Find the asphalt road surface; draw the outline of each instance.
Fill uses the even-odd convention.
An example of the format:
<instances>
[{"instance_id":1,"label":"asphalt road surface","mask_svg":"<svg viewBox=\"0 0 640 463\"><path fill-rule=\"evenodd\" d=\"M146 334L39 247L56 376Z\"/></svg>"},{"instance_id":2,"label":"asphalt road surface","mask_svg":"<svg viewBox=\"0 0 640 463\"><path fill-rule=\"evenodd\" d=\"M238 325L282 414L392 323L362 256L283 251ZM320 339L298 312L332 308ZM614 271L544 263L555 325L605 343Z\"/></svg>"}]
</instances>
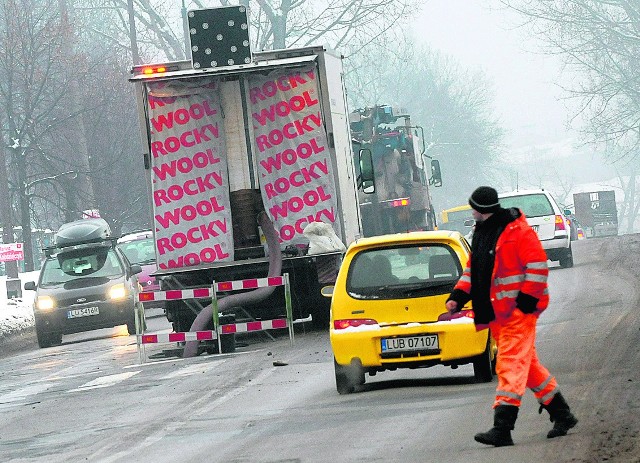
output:
<instances>
[{"instance_id":1,"label":"asphalt road surface","mask_svg":"<svg viewBox=\"0 0 640 463\"><path fill-rule=\"evenodd\" d=\"M472 366L381 373L371 378L356 393L344 396L336 393L328 334L297 325L293 347L285 331L273 340L262 334L245 337L234 354L204 355L189 360L163 354L174 345L147 347L142 364L134 336L127 336L124 327L65 336L61 346L39 350L32 334L21 337L0 359L0 461L39 462L163 462L186 461L229 462L539 462L640 462L640 262L640 235L627 235L609 239L596 239L574 242L575 267L567 270L554 265L550 275L551 305L539 322L537 346L541 358L557 378L580 423L565 437L548 440L545 435L551 426L546 413L539 415L534 397L527 392L513 436L516 446L495 449L474 442L473 435L492 426L492 399L496 383L474 384ZM164 319L150 319L150 330L167 329Z\"/></svg>"}]
</instances>

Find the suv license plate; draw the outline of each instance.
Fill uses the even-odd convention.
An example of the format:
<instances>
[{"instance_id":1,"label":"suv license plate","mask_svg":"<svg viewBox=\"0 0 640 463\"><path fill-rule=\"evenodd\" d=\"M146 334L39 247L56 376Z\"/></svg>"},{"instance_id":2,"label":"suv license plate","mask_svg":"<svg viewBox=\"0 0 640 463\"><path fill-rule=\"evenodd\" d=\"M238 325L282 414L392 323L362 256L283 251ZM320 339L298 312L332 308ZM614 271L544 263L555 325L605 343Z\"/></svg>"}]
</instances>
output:
<instances>
[{"instance_id":1,"label":"suv license plate","mask_svg":"<svg viewBox=\"0 0 640 463\"><path fill-rule=\"evenodd\" d=\"M67 314L68 319L88 316L99 315L99 307L95 306L93 307L88 307L86 308L69 310Z\"/></svg>"},{"instance_id":2,"label":"suv license plate","mask_svg":"<svg viewBox=\"0 0 640 463\"><path fill-rule=\"evenodd\" d=\"M385 338L381 340L381 344L382 352L414 351L418 351L428 349L439 349L438 337L435 333L431 335L427 335L392 338Z\"/></svg>"}]
</instances>

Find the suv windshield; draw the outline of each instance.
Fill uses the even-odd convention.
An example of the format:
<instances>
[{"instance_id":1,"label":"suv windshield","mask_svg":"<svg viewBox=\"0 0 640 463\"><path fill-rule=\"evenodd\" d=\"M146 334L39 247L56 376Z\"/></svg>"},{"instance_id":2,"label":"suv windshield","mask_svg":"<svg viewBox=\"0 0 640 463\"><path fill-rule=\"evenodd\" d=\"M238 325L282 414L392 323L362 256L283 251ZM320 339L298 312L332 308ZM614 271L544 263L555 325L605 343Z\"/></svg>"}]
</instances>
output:
<instances>
[{"instance_id":1,"label":"suv windshield","mask_svg":"<svg viewBox=\"0 0 640 463\"><path fill-rule=\"evenodd\" d=\"M450 247L440 244L417 244L407 246L382 248L364 251L356 255L352 261L347 279L347 291L355 298L394 299L406 297L416 297L449 293L461 274L461 269L458 257Z\"/></svg>"},{"instance_id":2,"label":"suv windshield","mask_svg":"<svg viewBox=\"0 0 640 463\"><path fill-rule=\"evenodd\" d=\"M156 261L155 251L153 238L145 238L119 243L118 247L125 255L131 264L139 264L139 265L151 263L155 263Z\"/></svg>"},{"instance_id":3,"label":"suv windshield","mask_svg":"<svg viewBox=\"0 0 640 463\"><path fill-rule=\"evenodd\" d=\"M41 280L40 285L43 286L65 283L83 277L108 277L119 276L124 273L123 267L114 250L110 248L100 248L96 249L85 249L78 251L63 253L47 259L44 264L41 273Z\"/></svg>"},{"instance_id":4,"label":"suv windshield","mask_svg":"<svg viewBox=\"0 0 640 463\"><path fill-rule=\"evenodd\" d=\"M553 207L545 194L538 194L523 195L504 197L500 198L500 203L503 208L515 207L521 209L525 216L529 218L545 216L555 215Z\"/></svg>"}]
</instances>

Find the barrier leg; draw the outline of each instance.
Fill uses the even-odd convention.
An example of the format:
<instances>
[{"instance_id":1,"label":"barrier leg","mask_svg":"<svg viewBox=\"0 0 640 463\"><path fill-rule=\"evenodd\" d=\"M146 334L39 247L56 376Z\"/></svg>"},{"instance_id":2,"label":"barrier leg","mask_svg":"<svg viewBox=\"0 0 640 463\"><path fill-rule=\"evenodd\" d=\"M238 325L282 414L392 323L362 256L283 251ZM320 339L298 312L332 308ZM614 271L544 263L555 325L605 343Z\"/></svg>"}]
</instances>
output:
<instances>
[{"instance_id":1,"label":"barrier leg","mask_svg":"<svg viewBox=\"0 0 640 463\"><path fill-rule=\"evenodd\" d=\"M216 286L215 279L212 284L212 303L213 325L213 329L216 334L217 341L218 347L218 354L222 353L221 337L222 335L219 322L218 304Z\"/></svg>"},{"instance_id":2,"label":"barrier leg","mask_svg":"<svg viewBox=\"0 0 640 463\"><path fill-rule=\"evenodd\" d=\"M138 355L138 363L141 364L145 362L146 356L145 346L141 343L142 336L144 332L144 309L143 305L139 300L136 294L136 301L134 307L134 315L136 334L136 339Z\"/></svg>"},{"instance_id":3,"label":"barrier leg","mask_svg":"<svg viewBox=\"0 0 640 463\"><path fill-rule=\"evenodd\" d=\"M293 322L292 308L291 297L291 293L289 281L289 277L288 273L284 273L285 286L284 286L286 310L287 322L289 329L290 346L293 346L294 337Z\"/></svg>"}]
</instances>

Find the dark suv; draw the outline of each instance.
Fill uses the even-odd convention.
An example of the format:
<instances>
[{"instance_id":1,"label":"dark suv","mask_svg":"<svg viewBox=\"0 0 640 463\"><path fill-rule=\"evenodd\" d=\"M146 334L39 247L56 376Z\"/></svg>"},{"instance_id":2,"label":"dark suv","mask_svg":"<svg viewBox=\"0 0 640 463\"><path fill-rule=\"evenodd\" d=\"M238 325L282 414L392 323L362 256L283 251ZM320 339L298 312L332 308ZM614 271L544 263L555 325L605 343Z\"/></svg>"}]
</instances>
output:
<instances>
[{"instance_id":1,"label":"dark suv","mask_svg":"<svg viewBox=\"0 0 640 463\"><path fill-rule=\"evenodd\" d=\"M43 264L37 285L33 281L24 283L25 290L35 290L34 313L38 343L41 348L62 343L62 335L121 325L126 325L130 334L135 334L135 294L139 289L135 275L141 271L140 265L130 265L111 237L109 227L103 219L82 219L62 226L56 235L56 247L45 249L46 259Z\"/></svg>"}]
</instances>

